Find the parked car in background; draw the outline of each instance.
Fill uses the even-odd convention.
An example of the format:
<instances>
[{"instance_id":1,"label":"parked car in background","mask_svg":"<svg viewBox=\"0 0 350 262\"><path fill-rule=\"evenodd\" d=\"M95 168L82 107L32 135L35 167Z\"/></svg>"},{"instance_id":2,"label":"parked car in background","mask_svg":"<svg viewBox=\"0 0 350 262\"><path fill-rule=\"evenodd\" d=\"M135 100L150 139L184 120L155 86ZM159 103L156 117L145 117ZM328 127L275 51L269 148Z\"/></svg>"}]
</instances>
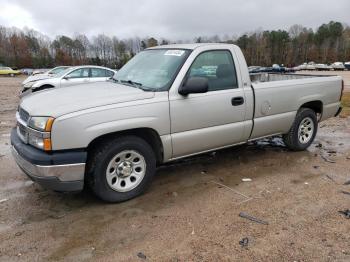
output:
<instances>
[{"instance_id":1,"label":"parked car in background","mask_svg":"<svg viewBox=\"0 0 350 262\"><path fill-rule=\"evenodd\" d=\"M18 70L13 70L12 68L8 67L0 67L0 75L7 76L9 76L13 77L20 74L22 73Z\"/></svg>"},{"instance_id":2,"label":"parked car in background","mask_svg":"<svg viewBox=\"0 0 350 262\"><path fill-rule=\"evenodd\" d=\"M316 68L315 64L316 66L315 62L309 62L308 64L307 62L306 69L307 70L313 70L311 71L316 70Z\"/></svg>"},{"instance_id":3,"label":"parked car in background","mask_svg":"<svg viewBox=\"0 0 350 262\"><path fill-rule=\"evenodd\" d=\"M28 68L24 68L20 70L22 74L30 76L31 74L32 76L32 74L34 70L35 69Z\"/></svg>"},{"instance_id":4,"label":"parked car in background","mask_svg":"<svg viewBox=\"0 0 350 262\"><path fill-rule=\"evenodd\" d=\"M298 66L295 66L293 69L296 71L306 70L307 64L308 63L304 63Z\"/></svg>"},{"instance_id":5,"label":"parked car in background","mask_svg":"<svg viewBox=\"0 0 350 262\"><path fill-rule=\"evenodd\" d=\"M272 67L272 72L283 73L287 72L286 71L286 68L282 65L277 64L273 64Z\"/></svg>"},{"instance_id":6,"label":"parked car in background","mask_svg":"<svg viewBox=\"0 0 350 262\"><path fill-rule=\"evenodd\" d=\"M39 80L46 79L50 77L52 77L60 73L69 68L71 68L68 66L58 66L43 73L33 74L31 75L22 82L22 86L23 86L28 83L31 82Z\"/></svg>"},{"instance_id":7,"label":"parked car in background","mask_svg":"<svg viewBox=\"0 0 350 262\"><path fill-rule=\"evenodd\" d=\"M345 62L344 65L347 70L350 70L350 62Z\"/></svg>"},{"instance_id":8,"label":"parked car in background","mask_svg":"<svg viewBox=\"0 0 350 262\"><path fill-rule=\"evenodd\" d=\"M113 77L116 71L105 67L95 66L77 66L68 68L53 76L48 75L39 80L35 80L24 84L22 91L20 96L22 97L30 93L40 91L45 89L54 88L65 87L77 85L84 83L100 82L105 81Z\"/></svg>"},{"instance_id":9,"label":"parked car in background","mask_svg":"<svg viewBox=\"0 0 350 262\"><path fill-rule=\"evenodd\" d=\"M49 70L50 69L34 69L32 73L33 74L31 75L42 74Z\"/></svg>"},{"instance_id":10,"label":"parked car in background","mask_svg":"<svg viewBox=\"0 0 350 262\"><path fill-rule=\"evenodd\" d=\"M80 191L86 185L90 186L95 194L105 201L114 202L126 201L143 193L150 185L157 166L170 161L271 136L281 135L287 147L295 151L305 150L311 145L317 133L318 123L340 113L343 84L341 76L324 76L270 73L249 74L244 55L238 46L227 44L198 44L164 45L144 50L135 56L109 81L51 90L24 97L21 102L16 113L17 125L11 132L12 153L17 163L31 179L47 188L57 191ZM92 74L93 68L83 67L68 72L69 79L59 78L65 83L82 76Z\"/></svg>"},{"instance_id":11,"label":"parked car in background","mask_svg":"<svg viewBox=\"0 0 350 262\"><path fill-rule=\"evenodd\" d=\"M325 64L315 64L315 67L317 71L329 71L333 69L332 66Z\"/></svg>"},{"instance_id":12,"label":"parked car in background","mask_svg":"<svg viewBox=\"0 0 350 262\"><path fill-rule=\"evenodd\" d=\"M330 66L336 71L343 71L345 68L344 64L341 62L335 62Z\"/></svg>"}]
</instances>

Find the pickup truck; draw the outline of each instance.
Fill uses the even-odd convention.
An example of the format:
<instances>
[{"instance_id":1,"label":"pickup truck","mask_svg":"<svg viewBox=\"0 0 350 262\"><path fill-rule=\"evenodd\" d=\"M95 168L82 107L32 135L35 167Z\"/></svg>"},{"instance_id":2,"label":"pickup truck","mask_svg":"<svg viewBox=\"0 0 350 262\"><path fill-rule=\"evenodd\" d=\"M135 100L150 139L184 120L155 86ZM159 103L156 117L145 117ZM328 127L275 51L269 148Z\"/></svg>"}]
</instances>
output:
<instances>
[{"instance_id":1,"label":"pickup truck","mask_svg":"<svg viewBox=\"0 0 350 262\"><path fill-rule=\"evenodd\" d=\"M133 198L143 193L150 184L157 166L170 161L244 143L265 137L281 135L287 147L293 150L305 150L314 140L319 122L339 114L343 87L341 77L306 75L265 73L249 75L247 64L239 47L231 44L198 44L167 45L146 49L135 56L108 82L92 83L71 87L42 91L23 98L16 114L18 126L11 131L12 153L19 167L33 180L45 187L57 191L78 191L88 184L97 196L108 202L119 202Z\"/></svg>"}]
</instances>

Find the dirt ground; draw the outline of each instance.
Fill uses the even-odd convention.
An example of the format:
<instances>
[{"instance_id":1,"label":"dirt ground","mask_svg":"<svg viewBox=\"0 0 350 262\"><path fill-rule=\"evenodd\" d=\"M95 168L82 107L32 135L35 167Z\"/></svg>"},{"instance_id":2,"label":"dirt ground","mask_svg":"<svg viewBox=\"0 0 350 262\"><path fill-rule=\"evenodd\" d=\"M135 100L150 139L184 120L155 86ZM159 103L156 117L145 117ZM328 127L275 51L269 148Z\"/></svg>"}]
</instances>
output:
<instances>
[{"instance_id":1,"label":"dirt ground","mask_svg":"<svg viewBox=\"0 0 350 262\"><path fill-rule=\"evenodd\" d=\"M280 139L276 138L192 158L159 168L151 188L142 197L120 204L106 204L97 199L88 190L78 194L63 194L46 191L26 178L15 164L10 154L9 133L14 123L14 116L18 101L17 95L22 78L0 78L0 261L179 261L350 261L350 220L338 211L350 209L350 195L340 191L350 192L350 185L343 184L350 179L350 118L345 115L320 123L318 136L311 148L304 152L291 152L286 149ZM239 217L240 212L245 212L269 223L265 225ZM350 106L350 97L347 93L345 105ZM242 178L251 178L252 182L243 182ZM238 242L245 238L242 245Z\"/></svg>"}]
</instances>

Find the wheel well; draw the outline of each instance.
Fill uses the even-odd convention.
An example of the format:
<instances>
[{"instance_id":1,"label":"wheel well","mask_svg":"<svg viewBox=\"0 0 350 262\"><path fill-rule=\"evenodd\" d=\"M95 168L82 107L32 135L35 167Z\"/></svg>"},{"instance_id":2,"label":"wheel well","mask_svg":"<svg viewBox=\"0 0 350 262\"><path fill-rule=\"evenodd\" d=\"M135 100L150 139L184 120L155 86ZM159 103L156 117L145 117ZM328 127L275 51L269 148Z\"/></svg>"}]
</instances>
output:
<instances>
[{"instance_id":1,"label":"wheel well","mask_svg":"<svg viewBox=\"0 0 350 262\"><path fill-rule=\"evenodd\" d=\"M35 88L34 87L33 92L39 91L50 88L54 88L54 86L49 84L45 84L37 88Z\"/></svg>"},{"instance_id":2,"label":"wheel well","mask_svg":"<svg viewBox=\"0 0 350 262\"><path fill-rule=\"evenodd\" d=\"M96 138L88 144L87 150L88 154L94 151L94 150L98 145L104 141L120 136L132 135L137 136L143 139L150 144L156 156L157 164L162 163L163 161L163 147L159 134L154 129L148 128L136 128L138 129L125 130L107 134L101 136Z\"/></svg>"},{"instance_id":3,"label":"wheel well","mask_svg":"<svg viewBox=\"0 0 350 262\"><path fill-rule=\"evenodd\" d=\"M301 104L301 108L309 108L315 111L316 113L321 114L322 114L323 109L323 105L322 101L316 100L318 101L312 101L305 103L302 105Z\"/></svg>"}]
</instances>

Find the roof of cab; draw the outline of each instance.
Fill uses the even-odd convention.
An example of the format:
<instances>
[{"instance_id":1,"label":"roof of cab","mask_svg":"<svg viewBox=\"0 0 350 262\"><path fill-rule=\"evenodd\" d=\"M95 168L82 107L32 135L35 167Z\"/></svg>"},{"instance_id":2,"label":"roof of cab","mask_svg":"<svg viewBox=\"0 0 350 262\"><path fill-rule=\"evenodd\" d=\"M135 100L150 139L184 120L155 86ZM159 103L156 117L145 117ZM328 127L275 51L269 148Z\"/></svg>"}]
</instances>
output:
<instances>
[{"instance_id":1,"label":"roof of cab","mask_svg":"<svg viewBox=\"0 0 350 262\"><path fill-rule=\"evenodd\" d=\"M199 47L211 45L218 45L231 46L234 44L218 43L194 43L190 44L176 44L164 45L147 48L148 50L155 49L184 49L193 50Z\"/></svg>"}]
</instances>

